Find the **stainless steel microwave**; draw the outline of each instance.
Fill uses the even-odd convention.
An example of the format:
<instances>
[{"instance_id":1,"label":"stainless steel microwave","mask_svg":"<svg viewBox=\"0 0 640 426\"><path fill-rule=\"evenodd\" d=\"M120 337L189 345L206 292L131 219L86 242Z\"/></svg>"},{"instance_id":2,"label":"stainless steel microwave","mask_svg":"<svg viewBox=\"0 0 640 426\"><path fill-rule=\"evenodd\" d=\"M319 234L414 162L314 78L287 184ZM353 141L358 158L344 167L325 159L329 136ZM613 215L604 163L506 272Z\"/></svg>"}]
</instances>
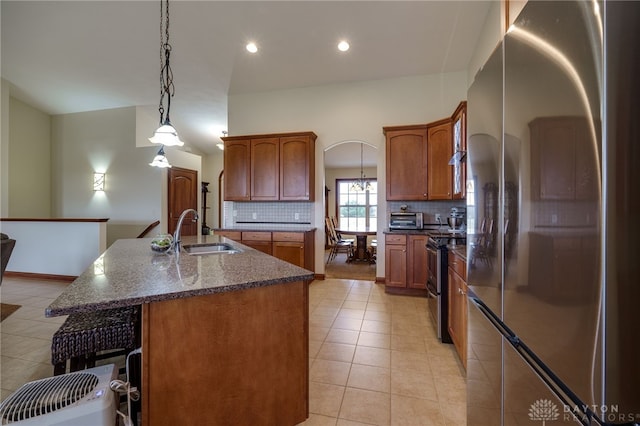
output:
<instances>
[{"instance_id":1,"label":"stainless steel microwave","mask_svg":"<svg viewBox=\"0 0 640 426\"><path fill-rule=\"evenodd\" d=\"M389 219L389 229L406 229L410 230L417 229L423 229L424 225L423 216L423 212L397 212L395 213L391 212Z\"/></svg>"}]
</instances>

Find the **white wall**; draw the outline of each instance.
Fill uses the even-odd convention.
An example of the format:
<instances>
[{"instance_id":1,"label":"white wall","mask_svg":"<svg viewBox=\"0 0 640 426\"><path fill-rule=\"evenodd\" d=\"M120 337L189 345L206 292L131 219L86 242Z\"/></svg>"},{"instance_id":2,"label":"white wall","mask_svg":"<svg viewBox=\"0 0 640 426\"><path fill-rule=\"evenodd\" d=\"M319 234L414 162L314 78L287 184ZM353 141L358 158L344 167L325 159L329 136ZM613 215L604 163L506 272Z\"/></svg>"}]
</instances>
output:
<instances>
[{"instance_id":1,"label":"white wall","mask_svg":"<svg viewBox=\"0 0 640 426\"><path fill-rule=\"evenodd\" d=\"M52 116L52 167L54 183L54 216L59 217L101 217L108 218L112 221L137 221L150 223L161 218L161 175L158 169L147 166L155 154L154 147L135 148L136 117L134 108L113 109ZM92 188L93 172L106 172L105 192L94 192Z\"/></svg>"},{"instance_id":2,"label":"white wall","mask_svg":"<svg viewBox=\"0 0 640 426\"><path fill-rule=\"evenodd\" d=\"M50 138L51 130L51 120L49 115L26 104L10 96L9 103L9 143L8 184L8 217L37 218L51 218L51 142Z\"/></svg>"},{"instance_id":3,"label":"white wall","mask_svg":"<svg viewBox=\"0 0 640 426\"><path fill-rule=\"evenodd\" d=\"M377 170L385 170L385 139L381 128L385 126L426 123L450 116L461 100L465 100L468 84L466 71L456 73L419 76L312 87L252 94L233 95L229 96L229 135L236 135L297 131L314 131L318 136L316 143L316 200L314 207L313 225L320 231L316 233L316 252L315 273L324 273L324 201L323 197L325 181L324 158L323 152L328 147L339 142L350 140L362 141L378 148ZM379 196L379 211L386 211L386 195L383 191ZM378 173L378 185L384 190L386 183L385 173ZM378 262L376 276L384 277L384 262ZM386 219L381 216L378 220L378 229L384 229ZM383 239L378 237L380 251L384 250Z\"/></svg>"},{"instance_id":4,"label":"white wall","mask_svg":"<svg viewBox=\"0 0 640 426\"><path fill-rule=\"evenodd\" d=\"M0 217L9 217L9 127L9 84L6 80L2 79L0 93Z\"/></svg>"}]
</instances>

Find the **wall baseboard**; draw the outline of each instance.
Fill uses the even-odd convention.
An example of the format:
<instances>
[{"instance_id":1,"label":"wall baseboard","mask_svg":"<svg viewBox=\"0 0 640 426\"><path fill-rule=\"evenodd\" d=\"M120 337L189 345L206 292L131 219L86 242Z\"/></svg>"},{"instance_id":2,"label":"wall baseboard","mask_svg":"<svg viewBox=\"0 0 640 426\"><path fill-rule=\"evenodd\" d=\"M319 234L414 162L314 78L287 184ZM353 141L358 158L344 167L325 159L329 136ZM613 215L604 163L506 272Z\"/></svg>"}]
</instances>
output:
<instances>
[{"instance_id":1,"label":"wall baseboard","mask_svg":"<svg viewBox=\"0 0 640 426\"><path fill-rule=\"evenodd\" d=\"M17 272L5 271L4 276L12 278L17 278L34 279L41 280L60 281L72 283L78 276L59 275L35 273L21 272Z\"/></svg>"}]
</instances>

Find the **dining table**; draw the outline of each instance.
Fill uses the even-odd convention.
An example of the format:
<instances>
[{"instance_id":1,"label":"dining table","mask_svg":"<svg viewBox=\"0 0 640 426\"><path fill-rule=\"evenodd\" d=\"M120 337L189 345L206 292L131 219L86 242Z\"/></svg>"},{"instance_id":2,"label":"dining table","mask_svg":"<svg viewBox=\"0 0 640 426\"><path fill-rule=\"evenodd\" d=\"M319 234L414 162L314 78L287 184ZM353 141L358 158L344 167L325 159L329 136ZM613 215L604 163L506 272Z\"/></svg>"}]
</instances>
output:
<instances>
[{"instance_id":1,"label":"dining table","mask_svg":"<svg viewBox=\"0 0 640 426\"><path fill-rule=\"evenodd\" d=\"M367 247L367 237L369 236L376 235L377 231L372 227L367 226L363 227L357 227L337 228L336 231L339 235L352 235L356 237L356 248L348 260L348 262L362 262L375 263L375 260L371 254Z\"/></svg>"}]
</instances>

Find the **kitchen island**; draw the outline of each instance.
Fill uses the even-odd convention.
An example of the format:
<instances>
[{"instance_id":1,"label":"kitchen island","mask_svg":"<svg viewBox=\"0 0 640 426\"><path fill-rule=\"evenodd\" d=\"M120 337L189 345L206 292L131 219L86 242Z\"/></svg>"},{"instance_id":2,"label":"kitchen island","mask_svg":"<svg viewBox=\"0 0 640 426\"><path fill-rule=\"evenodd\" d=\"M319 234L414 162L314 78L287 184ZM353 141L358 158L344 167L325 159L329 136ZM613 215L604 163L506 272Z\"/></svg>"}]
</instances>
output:
<instances>
[{"instance_id":1,"label":"kitchen island","mask_svg":"<svg viewBox=\"0 0 640 426\"><path fill-rule=\"evenodd\" d=\"M142 304L142 425L208 424L295 425L308 417L308 284L313 278L313 273L220 236L183 237L183 245L195 243L227 242L243 251L233 254L190 255L183 252L178 255L157 254L150 250L150 239L119 240L106 251L46 309L46 316L53 316Z\"/></svg>"}]
</instances>

